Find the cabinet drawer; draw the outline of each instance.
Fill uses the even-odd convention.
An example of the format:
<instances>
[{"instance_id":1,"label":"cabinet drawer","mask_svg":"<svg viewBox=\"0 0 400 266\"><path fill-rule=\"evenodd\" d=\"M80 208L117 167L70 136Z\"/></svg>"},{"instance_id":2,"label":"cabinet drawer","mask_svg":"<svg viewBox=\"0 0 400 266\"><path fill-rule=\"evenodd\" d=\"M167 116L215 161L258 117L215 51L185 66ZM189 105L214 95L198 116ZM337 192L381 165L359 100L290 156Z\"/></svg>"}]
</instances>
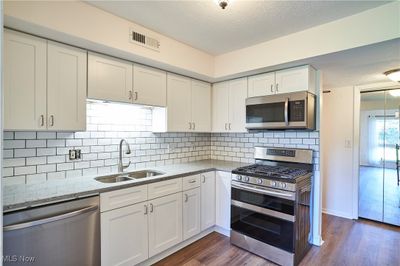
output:
<instances>
[{"instance_id":1,"label":"cabinet drawer","mask_svg":"<svg viewBox=\"0 0 400 266\"><path fill-rule=\"evenodd\" d=\"M103 212L114 209L134 204L140 202L146 201L148 194L148 189L147 185L138 186L109 192L100 194L100 206L101 212Z\"/></svg>"},{"instance_id":2,"label":"cabinet drawer","mask_svg":"<svg viewBox=\"0 0 400 266\"><path fill-rule=\"evenodd\" d=\"M183 177L183 191L195 188L200 186L200 175L193 175L189 176Z\"/></svg>"},{"instance_id":3,"label":"cabinet drawer","mask_svg":"<svg viewBox=\"0 0 400 266\"><path fill-rule=\"evenodd\" d=\"M175 178L177 179L173 179L154 183L148 185L148 198L151 199L160 197L175 193L182 191L182 178Z\"/></svg>"}]
</instances>

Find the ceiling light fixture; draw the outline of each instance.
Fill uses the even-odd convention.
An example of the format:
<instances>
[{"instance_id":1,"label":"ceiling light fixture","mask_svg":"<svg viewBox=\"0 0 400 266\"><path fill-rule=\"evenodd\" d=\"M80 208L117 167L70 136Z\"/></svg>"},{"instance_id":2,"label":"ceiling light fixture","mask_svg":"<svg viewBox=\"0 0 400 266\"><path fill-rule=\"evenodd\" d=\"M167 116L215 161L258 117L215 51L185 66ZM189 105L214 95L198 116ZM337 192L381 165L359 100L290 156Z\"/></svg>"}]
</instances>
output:
<instances>
[{"instance_id":1,"label":"ceiling light fixture","mask_svg":"<svg viewBox=\"0 0 400 266\"><path fill-rule=\"evenodd\" d=\"M400 68L395 69L389 70L383 73L385 75L391 80L396 82L400 82Z\"/></svg>"},{"instance_id":2,"label":"ceiling light fixture","mask_svg":"<svg viewBox=\"0 0 400 266\"><path fill-rule=\"evenodd\" d=\"M225 9L227 7L229 0L218 0L218 5L223 9Z\"/></svg>"}]
</instances>

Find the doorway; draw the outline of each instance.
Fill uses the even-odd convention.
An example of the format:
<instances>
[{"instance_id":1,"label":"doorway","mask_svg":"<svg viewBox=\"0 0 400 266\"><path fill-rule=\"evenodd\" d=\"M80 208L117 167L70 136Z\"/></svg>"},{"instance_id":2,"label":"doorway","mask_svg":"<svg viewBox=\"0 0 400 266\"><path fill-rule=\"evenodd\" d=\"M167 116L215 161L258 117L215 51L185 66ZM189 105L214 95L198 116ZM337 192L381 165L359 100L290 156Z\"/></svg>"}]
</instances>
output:
<instances>
[{"instance_id":1,"label":"doorway","mask_svg":"<svg viewBox=\"0 0 400 266\"><path fill-rule=\"evenodd\" d=\"M360 102L360 149L359 182L359 217L395 225L400 226L400 188L399 159L400 131L400 89L385 90L368 92L362 92Z\"/></svg>"}]
</instances>

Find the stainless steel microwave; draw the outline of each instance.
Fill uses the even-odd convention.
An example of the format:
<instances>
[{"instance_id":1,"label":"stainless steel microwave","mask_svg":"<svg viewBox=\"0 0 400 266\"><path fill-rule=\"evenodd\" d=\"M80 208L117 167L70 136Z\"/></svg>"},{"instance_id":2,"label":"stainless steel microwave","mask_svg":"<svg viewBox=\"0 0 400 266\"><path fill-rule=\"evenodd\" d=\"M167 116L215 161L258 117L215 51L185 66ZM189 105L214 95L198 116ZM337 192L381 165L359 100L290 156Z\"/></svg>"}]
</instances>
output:
<instances>
[{"instance_id":1,"label":"stainless steel microwave","mask_svg":"<svg viewBox=\"0 0 400 266\"><path fill-rule=\"evenodd\" d=\"M298 129L315 130L316 108L316 97L314 94L304 91L298 92L264 96L252 97L246 99L246 128L250 130L253 129Z\"/></svg>"}]
</instances>

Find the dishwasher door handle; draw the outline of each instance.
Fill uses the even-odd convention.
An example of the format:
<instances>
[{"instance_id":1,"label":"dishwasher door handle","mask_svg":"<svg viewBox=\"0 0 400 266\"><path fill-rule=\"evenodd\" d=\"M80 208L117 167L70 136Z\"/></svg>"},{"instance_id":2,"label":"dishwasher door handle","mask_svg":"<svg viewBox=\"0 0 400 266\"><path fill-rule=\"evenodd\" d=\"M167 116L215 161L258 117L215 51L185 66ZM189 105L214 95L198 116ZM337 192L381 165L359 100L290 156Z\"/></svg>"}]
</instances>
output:
<instances>
[{"instance_id":1,"label":"dishwasher door handle","mask_svg":"<svg viewBox=\"0 0 400 266\"><path fill-rule=\"evenodd\" d=\"M53 222L69 218L86 213L95 211L99 208L96 204L95 206L91 206L87 207L77 210L54 216L36 220L32 221L15 224L8 225L3 227L3 231L5 232L10 231L23 229L27 228L44 224Z\"/></svg>"}]
</instances>

